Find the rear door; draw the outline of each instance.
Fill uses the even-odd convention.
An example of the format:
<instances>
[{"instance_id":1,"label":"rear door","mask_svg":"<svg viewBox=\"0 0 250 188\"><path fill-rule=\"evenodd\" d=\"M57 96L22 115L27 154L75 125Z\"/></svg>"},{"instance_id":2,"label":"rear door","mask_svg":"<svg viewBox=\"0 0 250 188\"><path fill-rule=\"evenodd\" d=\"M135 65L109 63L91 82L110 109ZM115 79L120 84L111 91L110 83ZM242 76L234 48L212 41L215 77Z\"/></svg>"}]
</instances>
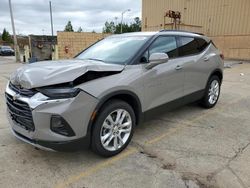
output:
<instances>
[{"instance_id":1,"label":"rear door","mask_svg":"<svg viewBox=\"0 0 250 188\"><path fill-rule=\"evenodd\" d=\"M209 72L208 70L210 58L209 57L209 47L208 49L209 43L202 38L198 38L186 36L180 36L178 37L179 55L179 61L183 62L184 80L184 94L185 96L202 90L205 88L208 77Z\"/></svg>"}]
</instances>

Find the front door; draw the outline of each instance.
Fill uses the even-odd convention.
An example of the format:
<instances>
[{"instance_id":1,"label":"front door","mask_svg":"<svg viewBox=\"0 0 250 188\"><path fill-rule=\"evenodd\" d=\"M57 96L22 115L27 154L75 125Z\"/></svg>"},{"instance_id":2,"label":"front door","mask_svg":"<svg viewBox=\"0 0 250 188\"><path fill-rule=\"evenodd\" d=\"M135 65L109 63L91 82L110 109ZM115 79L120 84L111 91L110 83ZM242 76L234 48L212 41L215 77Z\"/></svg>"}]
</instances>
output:
<instances>
[{"instance_id":1,"label":"front door","mask_svg":"<svg viewBox=\"0 0 250 188\"><path fill-rule=\"evenodd\" d=\"M176 37L172 36L159 36L151 45L148 50L146 56L149 57L153 53L164 53L168 54L169 58L168 62L159 65L152 68L148 70L145 68L143 69L144 83L145 92L144 96L145 106L145 111L147 111L182 97L184 93L183 88L184 79L184 75L182 67L182 63L176 58L178 55Z\"/></svg>"}]
</instances>

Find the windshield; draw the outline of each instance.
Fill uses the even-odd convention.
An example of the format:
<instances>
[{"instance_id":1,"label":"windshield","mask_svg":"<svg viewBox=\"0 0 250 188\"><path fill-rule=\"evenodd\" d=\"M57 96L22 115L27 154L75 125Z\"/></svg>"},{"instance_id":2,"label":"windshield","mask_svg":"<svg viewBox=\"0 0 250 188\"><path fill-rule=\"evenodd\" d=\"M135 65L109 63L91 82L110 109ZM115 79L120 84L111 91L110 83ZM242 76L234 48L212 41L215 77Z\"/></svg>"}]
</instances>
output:
<instances>
[{"instance_id":1,"label":"windshield","mask_svg":"<svg viewBox=\"0 0 250 188\"><path fill-rule=\"evenodd\" d=\"M3 46L0 48L5 49L11 49L11 47L7 46Z\"/></svg>"},{"instance_id":2,"label":"windshield","mask_svg":"<svg viewBox=\"0 0 250 188\"><path fill-rule=\"evenodd\" d=\"M124 64L137 53L139 49L143 46L149 37L141 36L116 36L114 37L110 37L102 40L84 51L75 58L80 59L88 59L93 60L102 61L105 63L120 64Z\"/></svg>"}]
</instances>

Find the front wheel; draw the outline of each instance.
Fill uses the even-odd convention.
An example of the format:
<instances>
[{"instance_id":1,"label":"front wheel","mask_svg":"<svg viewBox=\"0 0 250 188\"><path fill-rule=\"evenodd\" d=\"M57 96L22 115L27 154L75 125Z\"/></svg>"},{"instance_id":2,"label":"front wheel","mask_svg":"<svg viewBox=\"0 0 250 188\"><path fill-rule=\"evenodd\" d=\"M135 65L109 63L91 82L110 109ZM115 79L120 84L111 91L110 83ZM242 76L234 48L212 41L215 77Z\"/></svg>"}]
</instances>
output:
<instances>
[{"instance_id":1,"label":"front wheel","mask_svg":"<svg viewBox=\"0 0 250 188\"><path fill-rule=\"evenodd\" d=\"M215 106L218 101L220 95L220 91L221 81L218 76L214 75L215 76L211 76L208 82L206 89L205 94L202 100L201 101L202 106L206 108L211 108Z\"/></svg>"},{"instance_id":2,"label":"front wheel","mask_svg":"<svg viewBox=\"0 0 250 188\"><path fill-rule=\"evenodd\" d=\"M96 153L103 156L108 157L115 155L122 151L129 143L132 137L135 123L135 115L133 110L131 106L125 102L120 100L112 100L106 103L105 103L103 107L98 114L94 127L92 134L92 150Z\"/></svg>"}]
</instances>

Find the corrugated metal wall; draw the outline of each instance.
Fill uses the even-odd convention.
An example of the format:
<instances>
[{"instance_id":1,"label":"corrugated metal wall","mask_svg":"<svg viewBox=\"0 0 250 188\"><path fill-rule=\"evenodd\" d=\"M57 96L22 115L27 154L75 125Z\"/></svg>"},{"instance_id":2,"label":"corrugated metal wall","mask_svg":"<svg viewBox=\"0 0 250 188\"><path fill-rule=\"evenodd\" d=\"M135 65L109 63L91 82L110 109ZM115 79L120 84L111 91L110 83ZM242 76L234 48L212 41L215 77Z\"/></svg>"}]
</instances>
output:
<instances>
[{"instance_id":1,"label":"corrugated metal wall","mask_svg":"<svg viewBox=\"0 0 250 188\"><path fill-rule=\"evenodd\" d=\"M224 35L243 35L250 34L250 0L173 0L142 0L142 14L143 30L158 30L164 28L164 15L167 10L173 10L182 12L182 16L181 23L192 26L202 26L202 32L206 34L211 36ZM171 19L167 19L166 23L170 23Z\"/></svg>"},{"instance_id":2,"label":"corrugated metal wall","mask_svg":"<svg viewBox=\"0 0 250 188\"><path fill-rule=\"evenodd\" d=\"M237 41L239 37L245 38L250 36L250 0L142 0L142 31L154 31L162 29L171 29L171 19L168 18L167 17L164 24L164 16L167 10L180 11L182 16L181 20L181 24L179 25L179 29L187 30L195 32L201 32L209 36L215 37L228 36L222 41L227 40L234 40L233 37L237 37ZM244 52L241 59L249 59L250 55L250 46L246 47L239 42L238 46L244 46ZM230 49L236 49L232 46L226 46L228 51ZM242 56L237 53L237 58L240 58ZM218 46L225 46L222 44L218 44ZM234 54L237 52L232 52L229 54ZM225 48L220 50L225 51ZM245 41L240 39L243 43ZM232 58L232 55L229 56Z\"/></svg>"}]
</instances>

